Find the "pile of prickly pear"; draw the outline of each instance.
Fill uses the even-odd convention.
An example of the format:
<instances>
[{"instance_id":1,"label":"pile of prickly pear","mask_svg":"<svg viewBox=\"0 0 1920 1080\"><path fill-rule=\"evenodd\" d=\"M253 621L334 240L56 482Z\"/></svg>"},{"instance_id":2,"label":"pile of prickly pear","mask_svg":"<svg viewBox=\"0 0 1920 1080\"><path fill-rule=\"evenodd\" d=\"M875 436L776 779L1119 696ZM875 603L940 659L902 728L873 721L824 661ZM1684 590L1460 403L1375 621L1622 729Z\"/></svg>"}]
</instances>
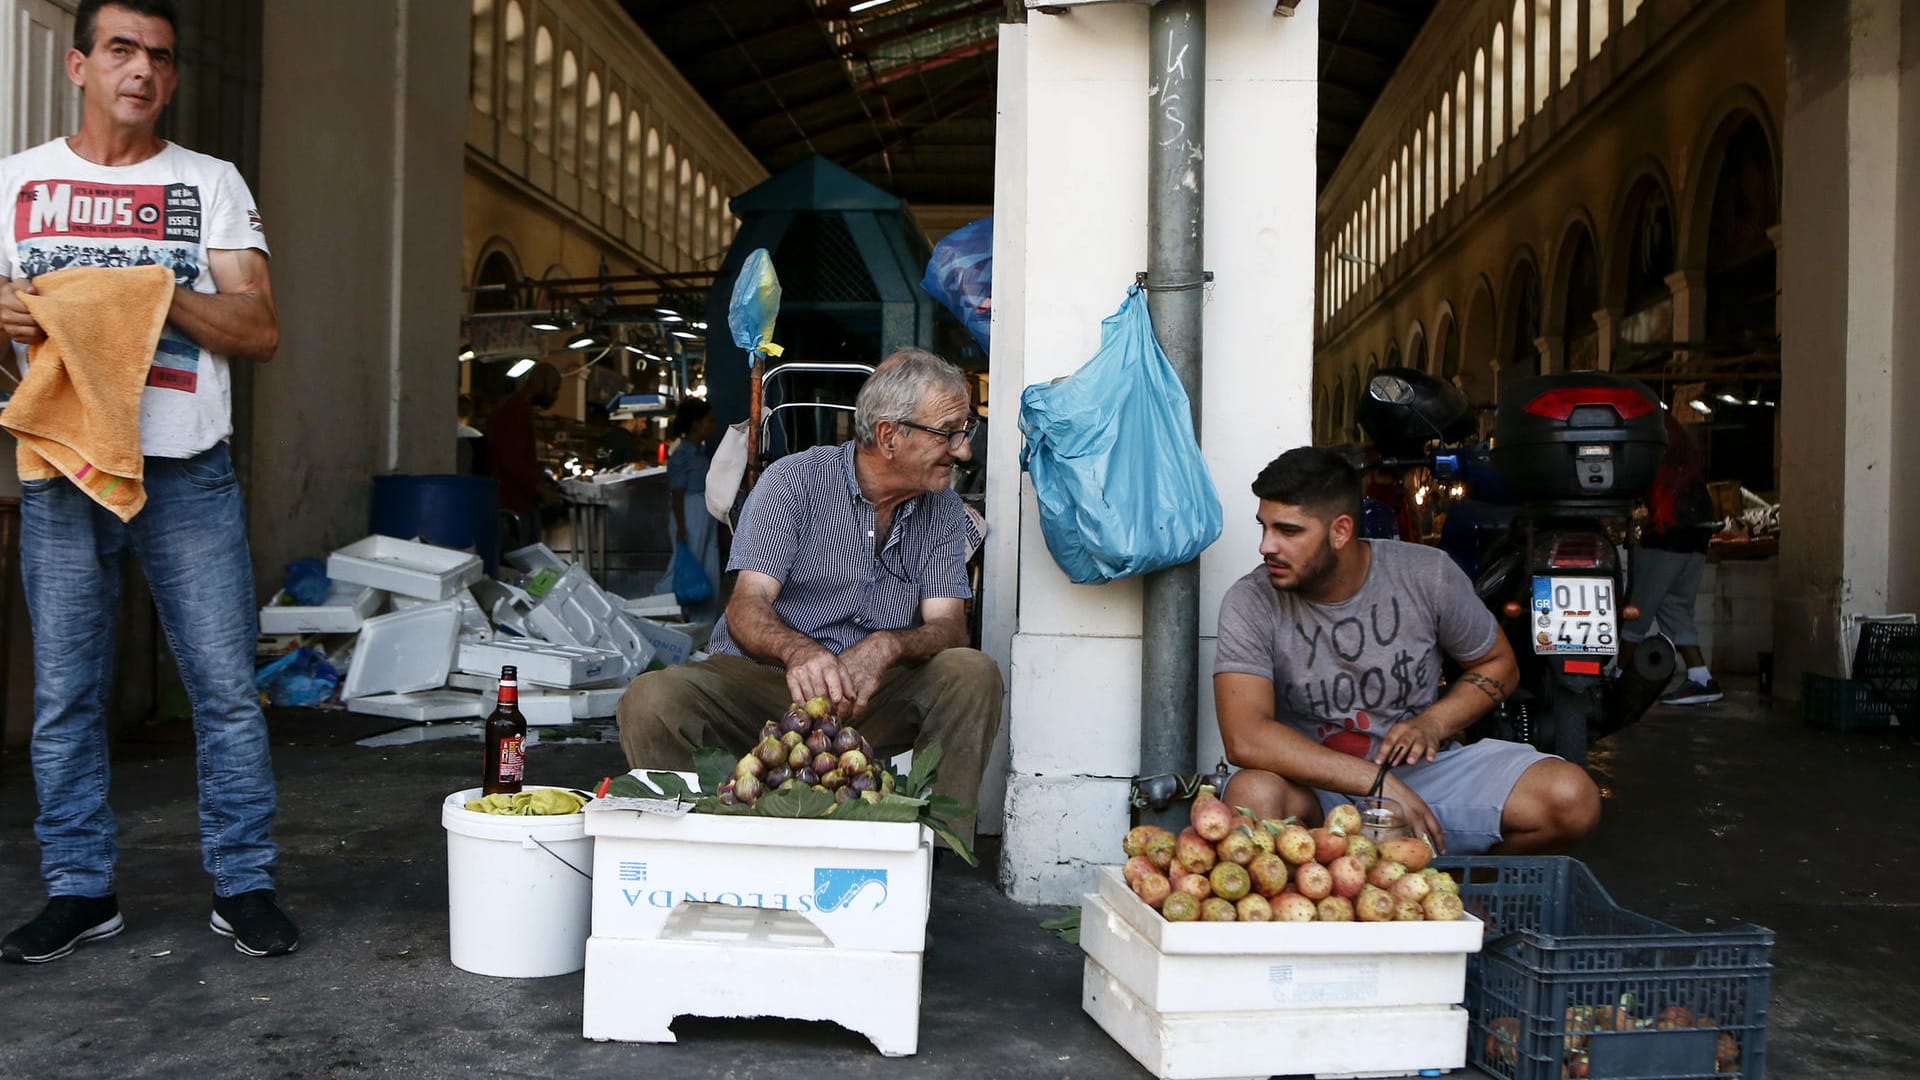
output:
<instances>
[{"instance_id":1,"label":"pile of prickly pear","mask_svg":"<svg viewBox=\"0 0 1920 1080\"><path fill-rule=\"evenodd\" d=\"M736 763L732 777L721 784L717 793L722 803L754 805L764 794L800 786L833 794L837 803L860 798L876 803L894 789L894 777L876 760L872 746L856 729L831 715L828 698L816 697L804 703L793 703L780 717L763 725L758 743Z\"/></svg>"},{"instance_id":2,"label":"pile of prickly pear","mask_svg":"<svg viewBox=\"0 0 1920 1080\"><path fill-rule=\"evenodd\" d=\"M1310 830L1293 819L1260 819L1225 805L1210 786L1202 786L1192 805L1191 824L1177 835L1156 826L1136 826L1125 837L1124 878L1136 894L1170 921L1331 922L1450 921L1464 917L1458 884L1452 877L1429 865L1434 853L1425 840L1404 837L1376 845L1361 833L1360 810L1345 803L1331 811L1324 826Z\"/></svg>"}]
</instances>

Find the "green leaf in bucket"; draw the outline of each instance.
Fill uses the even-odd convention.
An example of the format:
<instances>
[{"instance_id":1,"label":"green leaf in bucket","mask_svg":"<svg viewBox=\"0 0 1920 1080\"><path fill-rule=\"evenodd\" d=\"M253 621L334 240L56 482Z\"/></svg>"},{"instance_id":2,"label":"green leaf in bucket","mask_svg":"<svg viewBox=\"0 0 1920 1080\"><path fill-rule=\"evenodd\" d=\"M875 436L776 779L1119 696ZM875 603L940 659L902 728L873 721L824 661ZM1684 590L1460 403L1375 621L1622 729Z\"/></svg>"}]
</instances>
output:
<instances>
[{"instance_id":1,"label":"green leaf in bucket","mask_svg":"<svg viewBox=\"0 0 1920 1080\"><path fill-rule=\"evenodd\" d=\"M915 752L911 770L907 778L900 782L899 791L911 797L921 797L937 776L937 767L943 755L943 747L936 741L929 743L925 748Z\"/></svg>"},{"instance_id":2,"label":"green leaf in bucket","mask_svg":"<svg viewBox=\"0 0 1920 1080\"><path fill-rule=\"evenodd\" d=\"M814 790L811 786L797 785L761 796L754 805L754 812L761 816L793 818L818 818L827 816L835 804L833 795L827 792Z\"/></svg>"}]
</instances>

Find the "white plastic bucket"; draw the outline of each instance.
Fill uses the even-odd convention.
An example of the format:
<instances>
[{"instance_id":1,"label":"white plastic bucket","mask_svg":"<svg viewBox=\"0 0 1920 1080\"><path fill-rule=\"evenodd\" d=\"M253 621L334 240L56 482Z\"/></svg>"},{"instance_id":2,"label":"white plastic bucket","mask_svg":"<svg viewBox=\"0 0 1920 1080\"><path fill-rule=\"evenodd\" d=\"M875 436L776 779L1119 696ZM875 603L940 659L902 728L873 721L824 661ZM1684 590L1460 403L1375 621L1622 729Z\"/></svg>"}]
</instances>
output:
<instances>
[{"instance_id":1,"label":"white plastic bucket","mask_svg":"<svg viewBox=\"0 0 1920 1080\"><path fill-rule=\"evenodd\" d=\"M448 835L449 931L452 964L464 970L486 976L528 978L562 975L582 970L590 927L593 838L584 834L585 815L525 816L488 815L466 810L466 803L481 796L479 787L450 794L443 803L442 821Z\"/></svg>"}]
</instances>

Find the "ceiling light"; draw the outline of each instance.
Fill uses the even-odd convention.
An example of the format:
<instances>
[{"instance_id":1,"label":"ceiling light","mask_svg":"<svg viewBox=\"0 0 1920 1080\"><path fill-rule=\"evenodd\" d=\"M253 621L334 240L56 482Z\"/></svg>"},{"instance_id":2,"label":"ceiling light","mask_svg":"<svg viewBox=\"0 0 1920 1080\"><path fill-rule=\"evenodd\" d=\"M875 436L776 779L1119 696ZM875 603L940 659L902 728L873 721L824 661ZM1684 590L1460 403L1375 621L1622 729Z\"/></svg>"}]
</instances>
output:
<instances>
[{"instance_id":1,"label":"ceiling light","mask_svg":"<svg viewBox=\"0 0 1920 1080\"><path fill-rule=\"evenodd\" d=\"M690 331L676 329L671 332L674 337L686 340L696 340L700 335Z\"/></svg>"},{"instance_id":2,"label":"ceiling light","mask_svg":"<svg viewBox=\"0 0 1920 1080\"><path fill-rule=\"evenodd\" d=\"M563 324L556 318L552 316L540 316L529 320L529 326L536 331L549 332L558 331L564 328Z\"/></svg>"},{"instance_id":3,"label":"ceiling light","mask_svg":"<svg viewBox=\"0 0 1920 1080\"><path fill-rule=\"evenodd\" d=\"M703 321L696 321L691 324L695 330L704 331L708 330L708 324Z\"/></svg>"},{"instance_id":4,"label":"ceiling light","mask_svg":"<svg viewBox=\"0 0 1920 1080\"><path fill-rule=\"evenodd\" d=\"M477 354L472 348L468 347L462 349L458 355L458 360L463 363L473 360Z\"/></svg>"},{"instance_id":5,"label":"ceiling light","mask_svg":"<svg viewBox=\"0 0 1920 1080\"><path fill-rule=\"evenodd\" d=\"M890 0L861 0L851 5L848 9L849 14L853 14L881 6L892 1Z\"/></svg>"},{"instance_id":6,"label":"ceiling light","mask_svg":"<svg viewBox=\"0 0 1920 1080\"><path fill-rule=\"evenodd\" d=\"M708 388L705 382L701 381L691 392L692 396L704 399L708 393Z\"/></svg>"},{"instance_id":7,"label":"ceiling light","mask_svg":"<svg viewBox=\"0 0 1920 1080\"><path fill-rule=\"evenodd\" d=\"M643 356L648 355L640 348L629 343L622 346L626 352L634 355Z\"/></svg>"},{"instance_id":8,"label":"ceiling light","mask_svg":"<svg viewBox=\"0 0 1920 1080\"><path fill-rule=\"evenodd\" d=\"M674 324L681 323L685 321L682 317L676 314L667 314L662 316L659 321L663 323Z\"/></svg>"},{"instance_id":9,"label":"ceiling light","mask_svg":"<svg viewBox=\"0 0 1920 1080\"><path fill-rule=\"evenodd\" d=\"M1741 404L1741 400L1725 392L1723 392L1717 395L1718 399L1723 402L1728 404L1735 405Z\"/></svg>"},{"instance_id":10,"label":"ceiling light","mask_svg":"<svg viewBox=\"0 0 1920 1080\"><path fill-rule=\"evenodd\" d=\"M1711 415L1712 409L1703 402L1697 399L1692 399L1688 403L1692 408L1703 415Z\"/></svg>"},{"instance_id":11,"label":"ceiling light","mask_svg":"<svg viewBox=\"0 0 1920 1080\"><path fill-rule=\"evenodd\" d=\"M656 307L656 312L663 316L675 318L679 318L679 313L673 309L665 307Z\"/></svg>"},{"instance_id":12,"label":"ceiling light","mask_svg":"<svg viewBox=\"0 0 1920 1080\"><path fill-rule=\"evenodd\" d=\"M514 363L507 372L507 377L511 379L523 376L535 366L535 360L531 358L522 358Z\"/></svg>"},{"instance_id":13,"label":"ceiling light","mask_svg":"<svg viewBox=\"0 0 1920 1080\"><path fill-rule=\"evenodd\" d=\"M596 339L590 334L582 334L567 343L567 348L575 350L588 348L596 344Z\"/></svg>"}]
</instances>

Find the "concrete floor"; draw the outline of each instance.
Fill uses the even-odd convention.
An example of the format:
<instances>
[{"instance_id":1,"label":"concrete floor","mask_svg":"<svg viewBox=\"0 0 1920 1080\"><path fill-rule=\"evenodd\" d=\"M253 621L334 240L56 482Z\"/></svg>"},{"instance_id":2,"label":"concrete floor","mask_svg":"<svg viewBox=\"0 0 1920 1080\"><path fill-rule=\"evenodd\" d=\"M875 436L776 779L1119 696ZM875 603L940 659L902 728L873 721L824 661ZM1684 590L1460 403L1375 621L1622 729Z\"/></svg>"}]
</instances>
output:
<instances>
[{"instance_id":1,"label":"concrete floor","mask_svg":"<svg viewBox=\"0 0 1920 1080\"><path fill-rule=\"evenodd\" d=\"M153 729L117 748L114 801L124 830L120 893L128 931L45 967L0 966L0 1077L336 1077L395 1075L770 1077L1121 1077L1146 1075L1079 1010L1080 953L1038 926L1059 910L1018 907L995 892L992 872L944 860L937 869L925 972L920 1053L909 1059L883 1059L861 1039L825 1023L680 1020L677 1045L599 1044L580 1039L581 975L526 981L493 980L456 970L447 960L445 845L437 805L477 771L477 749L450 741L369 750L351 741L375 729L346 714L284 713L274 717L281 796L282 898L305 932L301 953L279 960L246 959L206 929L209 889L199 863L189 745L180 729ZM1920 978L1908 960L1920 891L1920 862L1907 863L1904 837L1920 836L1919 754L1911 737L1831 736L1801 727L1796 714L1765 712L1749 690L1712 709L1665 712L1616 738L1594 762L1608 795L1606 821L1580 852L1621 904L1691 929L1754 921L1778 931L1768 1060L1772 1077L1912 1077L1920 1067L1920 1040L1908 1020L1920 1006ZM23 753L0 759L0 923L11 928L42 903L31 823L35 803ZM582 785L622 765L611 743L543 745L533 759L537 777ZM848 993L862 992L859 970L841 973Z\"/></svg>"}]
</instances>

